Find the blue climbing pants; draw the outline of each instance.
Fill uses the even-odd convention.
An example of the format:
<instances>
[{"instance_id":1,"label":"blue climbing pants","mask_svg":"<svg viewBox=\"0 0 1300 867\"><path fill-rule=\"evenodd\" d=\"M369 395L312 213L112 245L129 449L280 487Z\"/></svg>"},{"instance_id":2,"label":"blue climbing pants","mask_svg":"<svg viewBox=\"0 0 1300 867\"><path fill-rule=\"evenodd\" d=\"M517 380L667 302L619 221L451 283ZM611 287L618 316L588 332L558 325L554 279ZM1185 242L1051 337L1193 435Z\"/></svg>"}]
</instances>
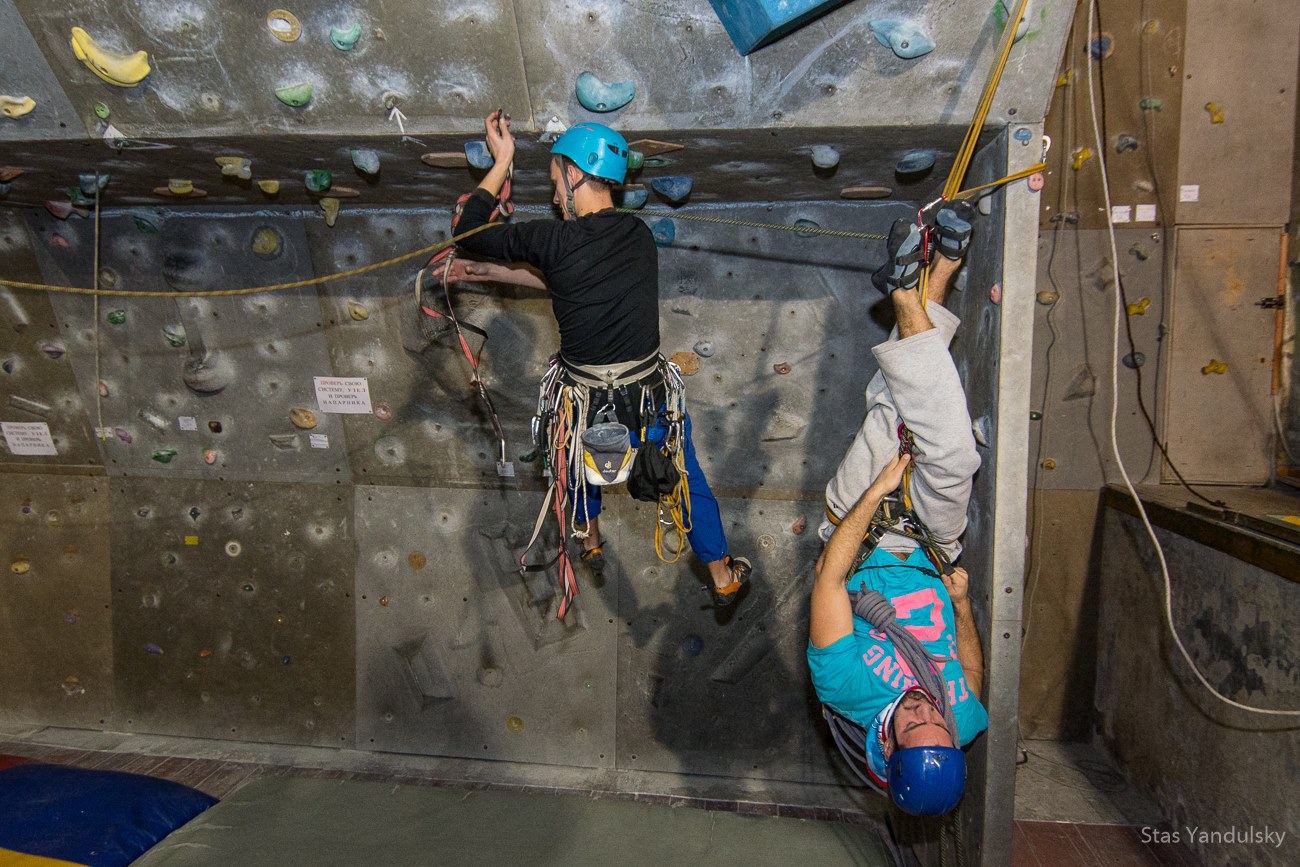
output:
<instances>
[{"instance_id":1,"label":"blue climbing pants","mask_svg":"<svg viewBox=\"0 0 1300 867\"><path fill-rule=\"evenodd\" d=\"M696 556L705 563L723 559L727 555L728 549L717 501L710 488L696 455L693 443L691 418L687 412L684 427L684 457L690 496L690 530L687 535L688 541ZM601 509L602 486L585 486L585 499L578 499L575 474L571 471L569 481L569 496L575 503L575 520L579 526L600 515ZM646 428L646 439L655 446L661 445L668 430L660 422L662 410L654 425ZM635 449L642 446L637 430L629 430L631 444Z\"/></svg>"}]
</instances>

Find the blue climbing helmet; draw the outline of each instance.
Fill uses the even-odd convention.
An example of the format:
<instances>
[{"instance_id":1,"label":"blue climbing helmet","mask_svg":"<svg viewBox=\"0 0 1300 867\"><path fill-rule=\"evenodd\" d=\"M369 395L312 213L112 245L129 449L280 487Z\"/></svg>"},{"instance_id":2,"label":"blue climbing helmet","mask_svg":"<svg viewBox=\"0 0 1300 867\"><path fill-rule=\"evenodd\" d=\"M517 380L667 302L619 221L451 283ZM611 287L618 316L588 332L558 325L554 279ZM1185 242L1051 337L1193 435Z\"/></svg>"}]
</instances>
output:
<instances>
[{"instance_id":1,"label":"blue climbing helmet","mask_svg":"<svg viewBox=\"0 0 1300 867\"><path fill-rule=\"evenodd\" d=\"M583 122L571 126L553 145L550 153L567 157L584 173L618 184L624 183L628 166L628 143L622 135L607 126L591 122Z\"/></svg>"},{"instance_id":2,"label":"blue climbing helmet","mask_svg":"<svg viewBox=\"0 0 1300 867\"><path fill-rule=\"evenodd\" d=\"M893 801L903 812L918 816L942 816L954 810L964 794L966 769L964 752L957 747L925 746L894 750L888 762L888 790Z\"/></svg>"}]
</instances>

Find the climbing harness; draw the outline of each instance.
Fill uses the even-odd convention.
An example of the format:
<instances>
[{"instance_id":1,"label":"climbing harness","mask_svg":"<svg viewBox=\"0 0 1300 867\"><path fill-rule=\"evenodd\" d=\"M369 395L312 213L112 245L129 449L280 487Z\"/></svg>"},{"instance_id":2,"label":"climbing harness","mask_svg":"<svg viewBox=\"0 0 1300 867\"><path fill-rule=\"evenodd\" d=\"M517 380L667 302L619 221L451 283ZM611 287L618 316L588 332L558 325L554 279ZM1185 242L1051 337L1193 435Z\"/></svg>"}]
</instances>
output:
<instances>
[{"instance_id":1,"label":"climbing harness","mask_svg":"<svg viewBox=\"0 0 1300 867\"><path fill-rule=\"evenodd\" d=\"M635 457L629 441L611 474L603 470L603 457L618 453L618 449L601 449L594 459L589 451L593 431L601 434L622 432L624 439L634 425L640 432L641 450L662 449L678 474L672 493L659 498L655 548L662 561L677 562L690 529L690 496L684 460L685 396L680 369L657 352L644 358L612 365L582 365L565 361L557 352L540 382L536 412L532 420L532 437L550 482L530 538L520 558L520 574L547 570L559 563L560 603L556 618L563 620L579 591L566 537L587 539L586 514L579 516L579 504L587 502L587 487L615 483L626 478ZM548 513L554 515L560 536L555 556L541 563L527 563L527 555L539 539ZM671 561L664 555L664 527L672 527L678 535L675 555ZM666 429L662 445L647 440L647 430L658 425Z\"/></svg>"},{"instance_id":2,"label":"climbing harness","mask_svg":"<svg viewBox=\"0 0 1300 867\"><path fill-rule=\"evenodd\" d=\"M449 284L449 275L456 256L456 246L446 246L436 252L415 277L415 299L417 307L431 320L445 320L451 323L463 352L471 368L471 380L489 415L490 421L498 446L497 472L504 477L514 476L513 463L507 460L507 445L503 429L480 370L481 355L489 338L487 331L474 324L461 321L453 306ZM511 167L485 226L494 224L507 218L515 211L511 199ZM431 301L426 302L424 287L425 273L442 265L441 283L446 312L442 312L430 306ZM456 238L456 229L472 192L458 197L451 219L451 235ZM466 330L483 338L478 353L472 351L465 336ZM426 320L421 319L421 332L431 338L437 335L425 327Z\"/></svg>"}]
</instances>

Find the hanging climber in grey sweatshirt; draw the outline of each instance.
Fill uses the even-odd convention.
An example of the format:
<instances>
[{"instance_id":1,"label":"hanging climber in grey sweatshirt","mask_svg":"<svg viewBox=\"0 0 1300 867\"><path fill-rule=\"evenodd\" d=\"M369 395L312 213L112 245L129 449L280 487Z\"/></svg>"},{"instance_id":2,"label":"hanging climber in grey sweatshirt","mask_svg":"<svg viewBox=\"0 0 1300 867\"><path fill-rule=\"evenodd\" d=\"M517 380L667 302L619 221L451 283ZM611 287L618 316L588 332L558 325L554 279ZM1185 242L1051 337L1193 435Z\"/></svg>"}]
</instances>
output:
<instances>
[{"instance_id":1,"label":"hanging climber in grey sweatshirt","mask_svg":"<svg viewBox=\"0 0 1300 867\"><path fill-rule=\"evenodd\" d=\"M838 745L865 783L888 793L901 810L920 815L939 815L955 809L965 789L965 764L961 748L986 728L988 718L980 702L984 660L967 595L968 574L950 564L960 553L973 477L979 465L964 391L948 348L960 321L942 305L970 237L969 211L946 207L937 217L938 252L927 283L928 302L923 306L918 284L926 261L918 227L899 220L890 232L887 260L872 281L891 298L899 325L887 341L872 350L880 366L866 390L867 416L827 489L827 520L820 529L827 544L818 561L812 599L808 656L813 682ZM864 561L857 563L864 540L872 548Z\"/></svg>"}]
</instances>

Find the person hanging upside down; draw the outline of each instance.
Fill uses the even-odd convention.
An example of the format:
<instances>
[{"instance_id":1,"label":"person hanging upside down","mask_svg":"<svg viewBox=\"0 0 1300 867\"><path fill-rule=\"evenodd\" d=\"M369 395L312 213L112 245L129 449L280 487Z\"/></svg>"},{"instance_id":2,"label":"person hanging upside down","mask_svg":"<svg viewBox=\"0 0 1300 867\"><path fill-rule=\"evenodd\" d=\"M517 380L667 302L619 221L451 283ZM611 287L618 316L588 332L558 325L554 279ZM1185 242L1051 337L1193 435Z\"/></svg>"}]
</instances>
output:
<instances>
[{"instance_id":1,"label":"person hanging upside down","mask_svg":"<svg viewBox=\"0 0 1300 867\"><path fill-rule=\"evenodd\" d=\"M987 727L988 717L982 703L983 655L968 596L968 574L950 563L959 556L974 474L980 465L964 391L948 348L960 321L942 305L969 239L971 211L954 206L938 213L938 253L928 280L928 301L923 308L919 288L926 247L918 227L899 220L890 231L887 262L873 275L873 283L890 297L898 327L886 342L872 349L880 367L867 388L865 420L827 488L827 518L820 531L827 543L815 566L807 656L814 685L836 741L860 777L889 796L904 812L936 816L955 809L965 790L965 758L961 749ZM864 539L871 550L859 564Z\"/></svg>"},{"instance_id":2,"label":"person hanging upside down","mask_svg":"<svg viewBox=\"0 0 1300 867\"><path fill-rule=\"evenodd\" d=\"M750 580L752 569L749 559L730 556L717 503L694 451L690 420L680 400L680 379L660 355L658 261L653 235L641 219L615 211L610 186L625 181L629 148L622 134L598 123L578 123L565 132L551 147L550 175L561 220L540 219L495 225L461 241L461 249L497 262L476 262L454 257L446 268L449 281L510 283L549 291L561 341L548 381L563 392L557 403L576 403L586 408L561 435L568 438L557 454L574 458L560 471L566 478L575 535L582 539L582 559L597 574L605 565L599 521L602 482L622 481L630 467L615 466L603 481L595 462L588 461L595 472L584 472L582 452L570 448L587 428L626 426L631 448L668 446L690 493L680 525L693 551L707 567L715 607L733 606ZM464 206L457 232L465 233L488 223L516 153L509 116L498 110L485 118L486 140L495 163ZM559 407L546 401L551 417L540 425L553 424ZM595 439L585 443L589 457Z\"/></svg>"}]
</instances>

